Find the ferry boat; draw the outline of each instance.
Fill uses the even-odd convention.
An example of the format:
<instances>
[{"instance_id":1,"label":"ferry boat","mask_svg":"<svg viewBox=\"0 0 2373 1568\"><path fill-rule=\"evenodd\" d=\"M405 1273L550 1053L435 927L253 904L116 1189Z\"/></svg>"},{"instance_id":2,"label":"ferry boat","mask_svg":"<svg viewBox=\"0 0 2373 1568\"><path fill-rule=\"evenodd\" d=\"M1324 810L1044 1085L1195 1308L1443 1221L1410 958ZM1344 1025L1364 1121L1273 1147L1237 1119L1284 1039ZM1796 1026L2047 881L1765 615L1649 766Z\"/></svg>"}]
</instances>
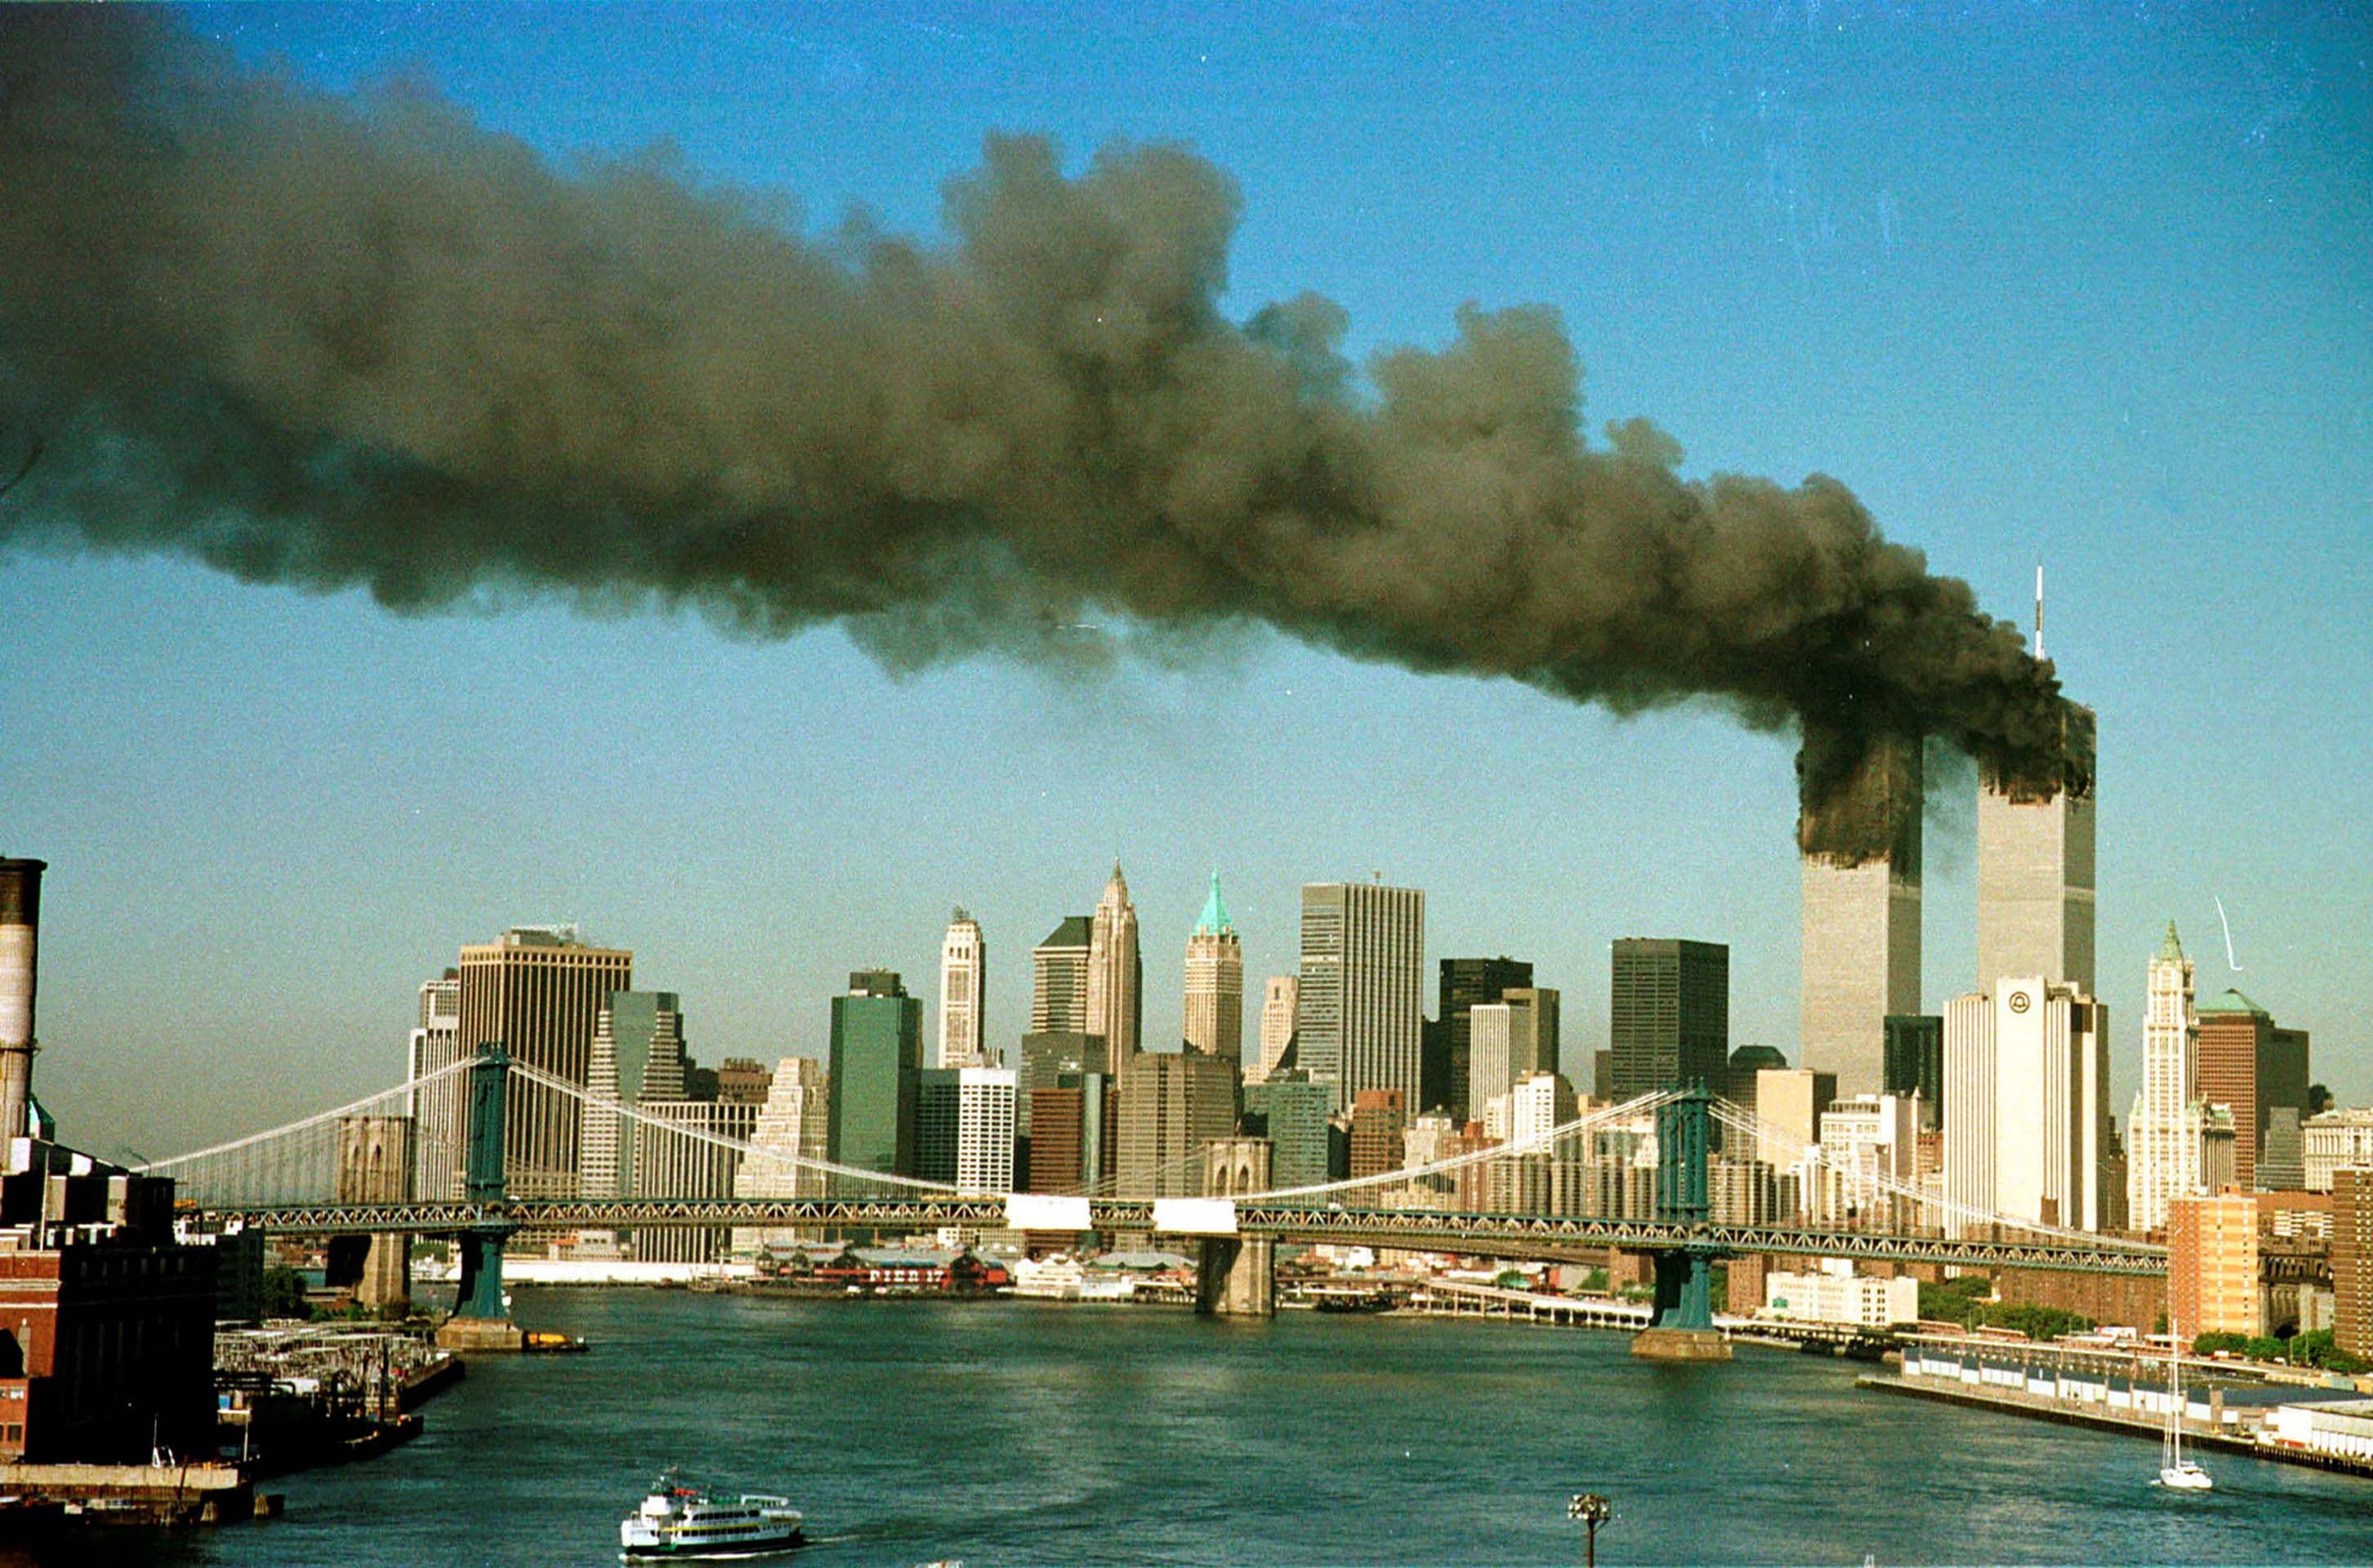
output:
<instances>
[{"instance_id":1,"label":"ferry boat","mask_svg":"<svg viewBox=\"0 0 2373 1568\"><path fill-rule=\"evenodd\" d=\"M744 1493L729 1501L685 1483L672 1469L660 1476L636 1513L620 1522L621 1561L655 1558L709 1560L758 1557L803 1545L802 1516L783 1496Z\"/></svg>"}]
</instances>

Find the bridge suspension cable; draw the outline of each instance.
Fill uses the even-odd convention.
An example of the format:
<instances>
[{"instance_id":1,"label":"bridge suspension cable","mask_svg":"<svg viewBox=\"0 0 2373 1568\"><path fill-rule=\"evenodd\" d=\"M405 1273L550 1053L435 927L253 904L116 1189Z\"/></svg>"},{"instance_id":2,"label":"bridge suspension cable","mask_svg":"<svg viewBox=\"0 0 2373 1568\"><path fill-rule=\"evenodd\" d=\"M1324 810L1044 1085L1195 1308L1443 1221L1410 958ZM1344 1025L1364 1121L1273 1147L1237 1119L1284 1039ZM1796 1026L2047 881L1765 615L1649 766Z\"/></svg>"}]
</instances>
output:
<instances>
[{"instance_id":1,"label":"bridge suspension cable","mask_svg":"<svg viewBox=\"0 0 2373 1568\"><path fill-rule=\"evenodd\" d=\"M1722 1126L1783 1157L1766 1162L1776 1169L1785 1166L1829 1172L1851 1183L1858 1198L1887 1197L1913 1216L1935 1216L1939 1232L1958 1226L1973 1237L2005 1231L2063 1242L2094 1249L2132 1252L2147 1258L2162 1255L2163 1248L1977 1207L1863 1165L1843 1150L1816 1143L1807 1144L1785 1128L1775 1127L1731 1101L1716 1098L1711 1112ZM1891 1214L1872 1216L1900 1225Z\"/></svg>"}]
</instances>

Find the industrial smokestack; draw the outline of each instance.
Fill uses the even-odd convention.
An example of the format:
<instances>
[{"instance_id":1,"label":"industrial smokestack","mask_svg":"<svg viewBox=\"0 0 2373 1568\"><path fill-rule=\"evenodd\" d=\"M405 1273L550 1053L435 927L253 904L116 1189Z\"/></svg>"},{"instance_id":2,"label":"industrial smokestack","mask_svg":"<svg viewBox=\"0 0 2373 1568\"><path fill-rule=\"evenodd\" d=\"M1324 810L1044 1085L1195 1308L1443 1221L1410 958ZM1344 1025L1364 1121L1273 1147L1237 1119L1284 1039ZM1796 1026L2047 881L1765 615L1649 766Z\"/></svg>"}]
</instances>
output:
<instances>
[{"instance_id":1,"label":"industrial smokestack","mask_svg":"<svg viewBox=\"0 0 2373 1568\"><path fill-rule=\"evenodd\" d=\"M6 1141L29 1132L31 1060L36 1048L35 1017L39 910L41 877L47 864L38 859L0 858L0 1149Z\"/></svg>"}]
</instances>

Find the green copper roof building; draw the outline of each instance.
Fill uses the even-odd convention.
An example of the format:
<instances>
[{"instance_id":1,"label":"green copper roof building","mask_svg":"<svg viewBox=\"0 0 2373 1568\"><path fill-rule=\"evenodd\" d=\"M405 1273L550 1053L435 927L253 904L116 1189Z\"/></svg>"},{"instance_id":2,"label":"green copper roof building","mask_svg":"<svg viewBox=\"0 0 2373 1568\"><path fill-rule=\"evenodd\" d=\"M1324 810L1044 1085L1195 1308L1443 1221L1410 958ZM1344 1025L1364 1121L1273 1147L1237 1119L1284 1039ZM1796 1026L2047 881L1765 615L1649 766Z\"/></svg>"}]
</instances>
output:
<instances>
[{"instance_id":1,"label":"green copper roof building","mask_svg":"<svg viewBox=\"0 0 2373 1568\"><path fill-rule=\"evenodd\" d=\"M1232 934L1234 930L1222 899L1217 873L1215 869L1210 875L1207 900L1194 928L1195 935Z\"/></svg>"},{"instance_id":2,"label":"green copper roof building","mask_svg":"<svg viewBox=\"0 0 2373 1568\"><path fill-rule=\"evenodd\" d=\"M1187 1050L1222 1058L1232 1064L1241 1063L1243 1040L1243 963L1240 939L1227 914L1215 870L1210 879L1206 903L1187 939L1185 958L1185 1003L1182 1039Z\"/></svg>"}]
</instances>

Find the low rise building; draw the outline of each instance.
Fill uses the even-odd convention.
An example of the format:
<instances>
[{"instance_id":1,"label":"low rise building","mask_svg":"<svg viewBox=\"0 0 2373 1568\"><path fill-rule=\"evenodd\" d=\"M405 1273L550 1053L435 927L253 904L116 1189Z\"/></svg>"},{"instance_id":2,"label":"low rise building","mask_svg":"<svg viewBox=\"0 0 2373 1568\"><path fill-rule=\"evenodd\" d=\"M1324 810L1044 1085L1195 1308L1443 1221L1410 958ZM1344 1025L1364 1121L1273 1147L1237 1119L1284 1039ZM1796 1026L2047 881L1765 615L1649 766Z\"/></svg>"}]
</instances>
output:
<instances>
[{"instance_id":1,"label":"low rise building","mask_svg":"<svg viewBox=\"0 0 2373 1568\"><path fill-rule=\"evenodd\" d=\"M1790 1320L1845 1324L1869 1328L1886 1328L1919 1320L1918 1282L1909 1276L1884 1279L1826 1271L1815 1272L1770 1272L1765 1275L1763 1316Z\"/></svg>"},{"instance_id":2,"label":"low rise building","mask_svg":"<svg viewBox=\"0 0 2373 1568\"><path fill-rule=\"evenodd\" d=\"M2373 1167L2373 1108L2353 1108L2330 1111L2306 1119L2300 1126L2301 1153L2305 1187L2311 1191L2332 1191L2336 1171L2347 1167Z\"/></svg>"},{"instance_id":3,"label":"low rise building","mask_svg":"<svg viewBox=\"0 0 2373 1568\"><path fill-rule=\"evenodd\" d=\"M2264 1304L2260 1267L2260 1205L2250 1193L2229 1192L2214 1197L2177 1197L2168 1203L2169 1330L2187 1344L2203 1334L2222 1332L2255 1336L2262 1331Z\"/></svg>"}]
</instances>

